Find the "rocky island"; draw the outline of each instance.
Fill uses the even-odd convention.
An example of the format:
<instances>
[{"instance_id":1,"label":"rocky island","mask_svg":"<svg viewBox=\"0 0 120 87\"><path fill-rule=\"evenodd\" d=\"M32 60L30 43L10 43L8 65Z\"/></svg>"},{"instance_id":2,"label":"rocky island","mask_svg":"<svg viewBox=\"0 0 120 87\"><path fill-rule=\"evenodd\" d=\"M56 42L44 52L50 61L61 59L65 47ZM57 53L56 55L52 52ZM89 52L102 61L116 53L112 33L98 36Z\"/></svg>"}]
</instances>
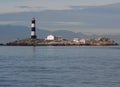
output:
<instances>
[{"instance_id":1,"label":"rocky island","mask_svg":"<svg viewBox=\"0 0 120 87\"><path fill-rule=\"evenodd\" d=\"M87 46L113 46L118 45L116 42L109 38L104 38L90 39L76 39L76 38L72 40L65 40L67 39L59 40L53 40L39 39L35 39L27 38L29 39L16 40L5 44L5 45L10 46L84 46L82 45Z\"/></svg>"}]
</instances>

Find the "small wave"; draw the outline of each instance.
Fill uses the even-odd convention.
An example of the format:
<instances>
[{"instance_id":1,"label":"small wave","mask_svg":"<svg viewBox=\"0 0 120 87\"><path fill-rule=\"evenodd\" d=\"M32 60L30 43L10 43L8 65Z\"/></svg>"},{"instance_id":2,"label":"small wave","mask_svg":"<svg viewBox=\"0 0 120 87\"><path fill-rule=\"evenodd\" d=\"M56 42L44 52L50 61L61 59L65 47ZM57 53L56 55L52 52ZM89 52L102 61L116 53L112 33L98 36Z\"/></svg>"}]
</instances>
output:
<instances>
[{"instance_id":1,"label":"small wave","mask_svg":"<svg viewBox=\"0 0 120 87\"><path fill-rule=\"evenodd\" d=\"M111 49L116 49L120 50L120 46L114 46L110 47L107 48Z\"/></svg>"}]
</instances>

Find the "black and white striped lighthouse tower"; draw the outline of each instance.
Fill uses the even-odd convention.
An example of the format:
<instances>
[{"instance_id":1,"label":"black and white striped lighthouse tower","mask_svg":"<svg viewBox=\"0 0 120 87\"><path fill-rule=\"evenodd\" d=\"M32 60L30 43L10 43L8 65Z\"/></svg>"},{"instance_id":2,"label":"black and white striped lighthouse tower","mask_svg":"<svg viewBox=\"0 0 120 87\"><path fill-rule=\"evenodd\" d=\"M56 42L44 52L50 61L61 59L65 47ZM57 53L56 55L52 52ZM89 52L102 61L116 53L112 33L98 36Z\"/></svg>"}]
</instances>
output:
<instances>
[{"instance_id":1,"label":"black and white striped lighthouse tower","mask_svg":"<svg viewBox=\"0 0 120 87\"><path fill-rule=\"evenodd\" d=\"M32 21L31 28L32 26L31 31L31 39L36 39L37 38L36 34L35 23L35 18L33 16Z\"/></svg>"}]
</instances>

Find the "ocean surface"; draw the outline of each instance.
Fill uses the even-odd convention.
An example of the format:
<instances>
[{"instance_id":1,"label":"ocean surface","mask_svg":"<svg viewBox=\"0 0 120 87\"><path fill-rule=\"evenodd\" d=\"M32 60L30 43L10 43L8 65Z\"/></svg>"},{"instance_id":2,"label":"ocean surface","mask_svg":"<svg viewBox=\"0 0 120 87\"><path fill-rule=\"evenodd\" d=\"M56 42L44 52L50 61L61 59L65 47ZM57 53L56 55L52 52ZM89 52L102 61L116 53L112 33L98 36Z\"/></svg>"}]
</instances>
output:
<instances>
[{"instance_id":1,"label":"ocean surface","mask_svg":"<svg viewBox=\"0 0 120 87\"><path fill-rule=\"evenodd\" d=\"M0 87L120 87L120 47L118 46L40 46L36 47L28 46L0 46Z\"/></svg>"}]
</instances>

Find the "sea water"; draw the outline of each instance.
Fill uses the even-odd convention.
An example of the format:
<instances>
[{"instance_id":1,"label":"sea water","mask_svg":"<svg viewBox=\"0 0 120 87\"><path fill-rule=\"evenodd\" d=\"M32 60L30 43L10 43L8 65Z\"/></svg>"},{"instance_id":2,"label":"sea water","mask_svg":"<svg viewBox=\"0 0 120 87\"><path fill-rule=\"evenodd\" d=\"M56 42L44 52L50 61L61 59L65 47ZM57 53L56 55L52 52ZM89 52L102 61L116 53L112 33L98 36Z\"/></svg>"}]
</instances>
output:
<instances>
[{"instance_id":1,"label":"sea water","mask_svg":"<svg viewBox=\"0 0 120 87\"><path fill-rule=\"evenodd\" d=\"M120 87L120 47L118 46L38 46L34 47L30 46L1 46L0 49L0 87Z\"/></svg>"}]
</instances>

